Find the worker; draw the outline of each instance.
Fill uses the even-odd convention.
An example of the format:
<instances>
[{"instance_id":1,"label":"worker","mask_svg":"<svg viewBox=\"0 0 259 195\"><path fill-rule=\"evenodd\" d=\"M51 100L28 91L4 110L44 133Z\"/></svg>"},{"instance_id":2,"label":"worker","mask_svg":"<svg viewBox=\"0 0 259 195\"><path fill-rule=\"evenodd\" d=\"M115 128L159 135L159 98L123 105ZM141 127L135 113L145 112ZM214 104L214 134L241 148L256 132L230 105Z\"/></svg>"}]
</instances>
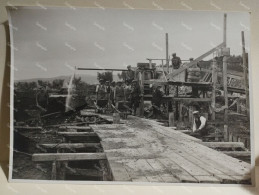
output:
<instances>
[{"instance_id":1,"label":"worker","mask_svg":"<svg viewBox=\"0 0 259 195\"><path fill-rule=\"evenodd\" d=\"M194 111L193 114L194 118L193 125L193 133L197 134L195 135L205 136L209 133L208 132L206 128L206 119L205 117L200 115L199 111Z\"/></svg>"},{"instance_id":2,"label":"worker","mask_svg":"<svg viewBox=\"0 0 259 195\"><path fill-rule=\"evenodd\" d=\"M48 103L48 99L49 97L47 89L45 86L41 86L43 87L40 87L38 93L36 95L36 105L41 111L41 112L45 113L47 111Z\"/></svg>"},{"instance_id":3,"label":"worker","mask_svg":"<svg viewBox=\"0 0 259 195\"><path fill-rule=\"evenodd\" d=\"M136 115L136 111L139 106L140 100L141 100L141 96L142 96L140 87L137 81L135 79L134 81L133 79L132 84L130 95L130 106L133 111L133 113L131 113L135 116Z\"/></svg>"},{"instance_id":4,"label":"worker","mask_svg":"<svg viewBox=\"0 0 259 195\"><path fill-rule=\"evenodd\" d=\"M99 80L99 85L96 86L96 97L97 101L100 100L105 100L103 99L107 100L107 88L104 83L104 80L102 79Z\"/></svg>"},{"instance_id":5,"label":"worker","mask_svg":"<svg viewBox=\"0 0 259 195\"><path fill-rule=\"evenodd\" d=\"M182 63L180 57L176 56L176 53L174 53L173 52L172 57L173 55L172 62L173 69L179 69L179 68Z\"/></svg>"},{"instance_id":6,"label":"worker","mask_svg":"<svg viewBox=\"0 0 259 195\"><path fill-rule=\"evenodd\" d=\"M126 101L129 101L131 90L132 86L131 88L131 84L128 80L127 82L126 80L124 88L125 92L125 97Z\"/></svg>"},{"instance_id":7,"label":"worker","mask_svg":"<svg viewBox=\"0 0 259 195\"><path fill-rule=\"evenodd\" d=\"M128 70L126 72L126 80L124 81L127 81L131 83L134 79L135 77L135 72L131 69L131 65L128 65L127 68Z\"/></svg>"},{"instance_id":8,"label":"worker","mask_svg":"<svg viewBox=\"0 0 259 195\"><path fill-rule=\"evenodd\" d=\"M114 98L116 96L114 96L116 85L115 81L112 81L110 87L110 103L114 105L115 105Z\"/></svg>"},{"instance_id":9,"label":"worker","mask_svg":"<svg viewBox=\"0 0 259 195\"><path fill-rule=\"evenodd\" d=\"M152 97L151 104L152 102L153 112L153 117L155 118L159 118L157 117L161 116L161 112L160 107L162 102L162 98L164 94L162 90L162 86L158 85L153 92Z\"/></svg>"},{"instance_id":10,"label":"worker","mask_svg":"<svg viewBox=\"0 0 259 195\"><path fill-rule=\"evenodd\" d=\"M114 95L115 105L118 110L119 102L125 101L125 93L123 85L122 87L122 82L120 81L118 81L116 86L115 89Z\"/></svg>"}]
</instances>

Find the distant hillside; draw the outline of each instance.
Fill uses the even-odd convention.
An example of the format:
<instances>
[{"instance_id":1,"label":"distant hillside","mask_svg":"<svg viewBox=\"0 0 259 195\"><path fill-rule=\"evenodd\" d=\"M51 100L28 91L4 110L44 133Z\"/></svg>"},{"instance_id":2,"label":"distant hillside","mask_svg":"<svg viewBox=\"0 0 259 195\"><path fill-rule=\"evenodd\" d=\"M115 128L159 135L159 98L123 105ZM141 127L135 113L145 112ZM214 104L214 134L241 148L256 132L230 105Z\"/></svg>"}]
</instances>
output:
<instances>
[{"instance_id":1,"label":"distant hillside","mask_svg":"<svg viewBox=\"0 0 259 195\"><path fill-rule=\"evenodd\" d=\"M20 80L16 80L13 82L37 82L39 80L51 82L54 80L59 79L65 80L66 82L70 82L69 81L71 77L71 75L62 75L64 76L60 76L49 78L36 78ZM94 84L98 83L97 76L93 75L80 74L76 74L76 77L81 77L81 79L82 81L87 83L90 84ZM113 78L115 81L119 79L118 78L117 75L114 75Z\"/></svg>"}]
</instances>

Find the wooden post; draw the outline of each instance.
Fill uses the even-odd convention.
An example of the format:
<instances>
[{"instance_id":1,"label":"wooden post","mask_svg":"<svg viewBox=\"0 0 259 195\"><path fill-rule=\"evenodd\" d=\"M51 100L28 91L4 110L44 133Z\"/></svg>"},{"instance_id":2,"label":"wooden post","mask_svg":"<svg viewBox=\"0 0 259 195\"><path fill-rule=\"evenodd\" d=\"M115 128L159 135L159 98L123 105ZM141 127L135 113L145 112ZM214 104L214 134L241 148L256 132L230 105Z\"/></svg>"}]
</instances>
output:
<instances>
[{"instance_id":1,"label":"wooden post","mask_svg":"<svg viewBox=\"0 0 259 195\"><path fill-rule=\"evenodd\" d=\"M57 168L56 165L56 161L54 160L52 163L52 169L51 176L51 180L56 180L57 173L57 169L56 171Z\"/></svg>"},{"instance_id":2,"label":"wooden post","mask_svg":"<svg viewBox=\"0 0 259 195\"><path fill-rule=\"evenodd\" d=\"M163 75L165 71L164 70L164 62L162 58L161 62L162 60L162 63Z\"/></svg>"},{"instance_id":3,"label":"wooden post","mask_svg":"<svg viewBox=\"0 0 259 195\"><path fill-rule=\"evenodd\" d=\"M193 106L189 106L189 121L192 126L193 123Z\"/></svg>"},{"instance_id":4,"label":"wooden post","mask_svg":"<svg viewBox=\"0 0 259 195\"><path fill-rule=\"evenodd\" d=\"M183 108L183 103L184 102L180 101L179 110L179 122L182 122L183 120L182 110Z\"/></svg>"},{"instance_id":5,"label":"wooden post","mask_svg":"<svg viewBox=\"0 0 259 195\"><path fill-rule=\"evenodd\" d=\"M149 59L149 68L152 69L152 59Z\"/></svg>"},{"instance_id":6,"label":"wooden post","mask_svg":"<svg viewBox=\"0 0 259 195\"><path fill-rule=\"evenodd\" d=\"M167 71L169 75L169 59L168 56L169 58L169 54L168 41L168 33L166 33L166 59Z\"/></svg>"},{"instance_id":7,"label":"wooden post","mask_svg":"<svg viewBox=\"0 0 259 195\"><path fill-rule=\"evenodd\" d=\"M245 46L244 31L241 32L242 39L242 43L243 59L243 68L244 80L244 84L246 96L246 106L247 116L249 119L249 93L248 78L248 68L246 54L245 50Z\"/></svg>"},{"instance_id":8,"label":"wooden post","mask_svg":"<svg viewBox=\"0 0 259 195\"><path fill-rule=\"evenodd\" d=\"M224 27L223 36L224 48L226 48L226 39L227 25L227 15L225 12L224 17Z\"/></svg>"},{"instance_id":9,"label":"wooden post","mask_svg":"<svg viewBox=\"0 0 259 195\"><path fill-rule=\"evenodd\" d=\"M215 59L213 59L212 64L212 80L213 84L212 91L212 100L211 104L212 110L212 116L211 118L214 122L215 120L215 106L216 92L217 76L217 63Z\"/></svg>"},{"instance_id":10,"label":"wooden post","mask_svg":"<svg viewBox=\"0 0 259 195\"><path fill-rule=\"evenodd\" d=\"M240 102L240 98L237 98L236 102L237 101L236 105L237 103L237 111L236 109L237 113L240 113L241 111Z\"/></svg>"},{"instance_id":11,"label":"wooden post","mask_svg":"<svg viewBox=\"0 0 259 195\"><path fill-rule=\"evenodd\" d=\"M229 139L228 134L228 125L224 125L224 140L226 143Z\"/></svg>"},{"instance_id":12,"label":"wooden post","mask_svg":"<svg viewBox=\"0 0 259 195\"><path fill-rule=\"evenodd\" d=\"M224 56L223 59L223 71L222 75L223 81L224 97L225 105L226 108L224 110L224 119L225 125L228 121L228 96L227 81L227 61L228 57Z\"/></svg>"},{"instance_id":13,"label":"wooden post","mask_svg":"<svg viewBox=\"0 0 259 195\"><path fill-rule=\"evenodd\" d=\"M141 98L139 111L140 117L143 117L144 115L144 71L143 71L139 74L141 74L141 87L140 85L141 90L141 94L142 94Z\"/></svg>"},{"instance_id":14,"label":"wooden post","mask_svg":"<svg viewBox=\"0 0 259 195\"><path fill-rule=\"evenodd\" d=\"M174 121L174 112L170 112L169 115L169 127L171 127L175 126Z\"/></svg>"}]
</instances>

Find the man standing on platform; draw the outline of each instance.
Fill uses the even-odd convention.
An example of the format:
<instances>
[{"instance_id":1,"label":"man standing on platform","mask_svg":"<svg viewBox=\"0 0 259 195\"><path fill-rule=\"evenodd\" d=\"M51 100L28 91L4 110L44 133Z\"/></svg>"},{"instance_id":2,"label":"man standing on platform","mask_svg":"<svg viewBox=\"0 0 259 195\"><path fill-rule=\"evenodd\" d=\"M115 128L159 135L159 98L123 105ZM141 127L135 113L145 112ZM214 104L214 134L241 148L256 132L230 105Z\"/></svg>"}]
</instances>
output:
<instances>
[{"instance_id":1,"label":"man standing on platform","mask_svg":"<svg viewBox=\"0 0 259 195\"><path fill-rule=\"evenodd\" d=\"M141 97L142 96L140 87L137 81L135 80L132 81L132 86L130 94L130 106L132 110L133 108L133 113L131 113L135 116L136 115L136 111L139 106Z\"/></svg>"},{"instance_id":2,"label":"man standing on platform","mask_svg":"<svg viewBox=\"0 0 259 195\"><path fill-rule=\"evenodd\" d=\"M151 103L152 101L153 113L153 117L155 118L159 118L157 117L161 116L161 112L160 108L162 101L163 95L164 95L162 91L162 86L157 86L154 91L152 95L152 99Z\"/></svg>"},{"instance_id":3,"label":"man standing on platform","mask_svg":"<svg viewBox=\"0 0 259 195\"><path fill-rule=\"evenodd\" d=\"M131 65L128 65L127 68L128 70L126 72L126 81L128 81L130 83L134 80L135 76L135 72L131 69Z\"/></svg>"},{"instance_id":4,"label":"man standing on platform","mask_svg":"<svg viewBox=\"0 0 259 195\"><path fill-rule=\"evenodd\" d=\"M180 57L176 56L176 53L174 53L173 52L172 57L173 55L172 62L173 69L179 69L180 65L182 64L181 59Z\"/></svg>"},{"instance_id":5,"label":"man standing on platform","mask_svg":"<svg viewBox=\"0 0 259 195\"><path fill-rule=\"evenodd\" d=\"M194 111L193 114L194 118L193 125L193 133L198 134L196 135L204 136L208 135L208 132L206 126L206 121L207 121L205 117L200 115L199 111Z\"/></svg>"},{"instance_id":6,"label":"man standing on platform","mask_svg":"<svg viewBox=\"0 0 259 195\"><path fill-rule=\"evenodd\" d=\"M125 102L125 93L123 85L122 87L122 83L123 82L119 81L118 80L117 85L115 88L114 97L115 101L115 105L118 110L119 107L119 103L121 102Z\"/></svg>"}]
</instances>

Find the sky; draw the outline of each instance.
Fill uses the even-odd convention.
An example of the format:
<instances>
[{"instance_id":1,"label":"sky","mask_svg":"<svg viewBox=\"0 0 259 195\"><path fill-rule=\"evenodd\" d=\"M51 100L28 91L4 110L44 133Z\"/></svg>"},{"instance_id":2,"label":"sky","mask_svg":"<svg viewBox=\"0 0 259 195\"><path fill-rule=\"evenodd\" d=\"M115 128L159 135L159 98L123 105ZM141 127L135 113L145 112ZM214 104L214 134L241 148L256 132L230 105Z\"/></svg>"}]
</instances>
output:
<instances>
[{"instance_id":1,"label":"sky","mask_svg":"<svg viewBox=\"0 0 259 195\"><path fill-rule=\"evenodd\" d=\"M66 7L60 8L49 7L45 8L21 7L10 12L11 18L11 26L13 33L13 39L12 52L14 52L14 79L18 80L34 78L48 78L63 75L72 75L74 67L97 68L119 68L125 69L128 64L135 66L139 62L148 62L145 58L165 58L165 33L168 33L169 39L169 54L176 53L182 59L196 58L216 46L223 42L223 21L224 13L212 11L188 11L154 10L116 9L86 8L78 8L74 9ZM250 31L250 15L245 12L227 12L227 47L230 47L231 55L239 55L242 53L241 40L241 31L245 32L246 49L249 53L250 43L249 37ZM76 71L76 73L96 75L96 71Z\"/></svg>"}]
</instances>

